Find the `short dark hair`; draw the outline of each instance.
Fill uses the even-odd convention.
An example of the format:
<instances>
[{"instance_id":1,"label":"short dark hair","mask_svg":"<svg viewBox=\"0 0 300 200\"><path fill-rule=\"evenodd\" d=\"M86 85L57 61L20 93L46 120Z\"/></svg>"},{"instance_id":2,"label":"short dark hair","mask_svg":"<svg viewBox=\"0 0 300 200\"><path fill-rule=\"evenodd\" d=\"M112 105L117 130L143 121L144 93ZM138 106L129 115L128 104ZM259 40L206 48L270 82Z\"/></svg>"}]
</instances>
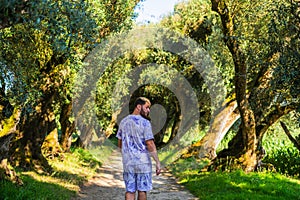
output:
<instances>
[{"instance_id":1,"label":"short dark hair","mask_svg":"<svg viewBox=\"0 0 300 200\"><path fill-rule=\"evenodd\" d=\"M145 97L139 97L135 100L134 107L136 107L138 105L144 105L147 101L151 106L151 104L150 100Z\"/></svg>"}]
</instances>

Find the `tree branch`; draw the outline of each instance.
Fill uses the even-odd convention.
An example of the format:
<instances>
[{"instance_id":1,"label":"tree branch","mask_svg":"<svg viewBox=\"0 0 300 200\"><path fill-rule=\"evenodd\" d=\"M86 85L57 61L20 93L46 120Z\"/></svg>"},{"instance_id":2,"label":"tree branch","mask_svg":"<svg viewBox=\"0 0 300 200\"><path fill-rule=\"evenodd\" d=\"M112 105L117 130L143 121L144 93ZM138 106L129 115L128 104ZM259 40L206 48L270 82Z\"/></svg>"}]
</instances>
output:
<instances>
[{"instance_id":1,"label":"tree branch","mask_svg":"<svg viewBox=\"0 0 300 200\"><path fill-rule=\"evenodd\" d=\"M284 131L290 140L299 151L300 151L300 144L298 142L291 134L284 122L280 121L280 123Z\"/></svg>"}]
</instances>

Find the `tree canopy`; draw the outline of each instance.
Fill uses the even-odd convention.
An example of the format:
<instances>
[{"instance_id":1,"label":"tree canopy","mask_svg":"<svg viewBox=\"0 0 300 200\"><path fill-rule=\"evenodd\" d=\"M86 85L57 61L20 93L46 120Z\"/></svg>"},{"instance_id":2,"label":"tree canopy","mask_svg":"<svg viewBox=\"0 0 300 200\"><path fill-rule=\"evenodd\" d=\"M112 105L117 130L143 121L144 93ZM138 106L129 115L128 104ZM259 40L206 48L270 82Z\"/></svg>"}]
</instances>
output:
<instances>
[{"instance_id":1,"label":"tree canopy","mask_svg":"<svg viewBox=\"0 0 300 200\"><path fill-rule=\"evenodd\" d=\"M0 137L4 139L0 145L9 145L10 150L1 155L1 160L6 159L14 166L19 166L26 169L30 169L40 166L45 170L52 170L43 155L41 148L46 136L60 133L59 138L63 151L68 151L70 147L70 141L72 135L76 130L74 121L72 117L72 90L77 71L82 67L82 62L86 55L101 41L110 34L128 29L132 24L133 9L138 1L123 1L118 1L31 1L2 1L1 24L0 36L1 40L1 79L1 122ZM8 139L2 137L7 135L12 135Z\"/></svg>"},{"instance_id":2,"label":"tree canopy","mask_svg":"<svg viewBox=\"0 0 300 200\"><path fill-rule=\"evenodd\" d=\"M236 0L191 0L178 3L171 14L158 23L138 26L133 24L134 10L139 1L118 0L86 1L55 1L47 0L19 1L12 0L1 2L0 27L0 144L1 154L0 161L7 159L12 165L30 169L40 165L45 170L51 170L41 146L51 153L51 146L43 145L49 135L57 135L58 153L69 151L74 135L80 136L75 144L86 148L92 142L95 134L100 137L113 137L121 118L130 112L132 101L139 96L147 96L155 106L152 116L156 142L161 149L187 132L192 133L188 141L189 147L177 145L188 153L184 156L195 156L222 162L232 159L235 166L246 171L253 171L258 164L263 147L262 141L268 129L282 117L294 112L295 118L299 117L300 108L299 37L300 30L299 3L293 0L240 1ZM229 130L236 132L226 148L217 153L218 146ZM91 84L95 91L90 89Z\"/></svg>"}]
</instances>

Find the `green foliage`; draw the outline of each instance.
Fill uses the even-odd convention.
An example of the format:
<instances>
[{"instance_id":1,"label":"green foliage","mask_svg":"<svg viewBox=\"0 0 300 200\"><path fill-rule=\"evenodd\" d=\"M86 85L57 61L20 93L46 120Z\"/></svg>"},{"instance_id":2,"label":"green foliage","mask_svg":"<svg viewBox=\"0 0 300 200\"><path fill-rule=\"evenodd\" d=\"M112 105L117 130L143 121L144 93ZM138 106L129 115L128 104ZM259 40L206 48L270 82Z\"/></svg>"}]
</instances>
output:
<instances>
[{"instance_id":1,"label":"green foliage","mask_svg":"<svg viewBox=\"0 0 300 200\"><path fill-rule=\"evenodd\" d=\"M77 149L73 149L72 153L76 156L78 157L79 162L81 162L83 166L87 166L91 168L95 168L100 166L102 165L100 161L96 158L87 150L80 148L75 148Z\"/></svg>"},{"instance_id":2,"label":"green foliage","mask_svg":"<svg viewBox=\"0 0 300 200\"><path fill-rule=\"evenodd\" d=\"M281 145L281 146L272 151L272 154L268 155L267 156L264 160L264 162L269 163L270 163L275 167L276 171L280 173L285 175L292 176L300 178L300 170L299 172L300 166L300 154L299 150L293 147L288 147L284 144Z\"/></svg>"},{"instance_id":3,"label":"green foliage","mask_svg":"<svg viewBox=\"0 0 300 200\"><path fill-rule=\"evenodd\" d=\"M203 79L193 66L172 53L154 49L148 49L146 50L138 50L130 52L118 59L106 68L97 85L97 92L96 96L97 100L97 116L100 120L101 127L105 130L109 124L113 113L123 109L124 104L119 104L115 102L122 102L123 98L129 96L132 101L138 96L146 96L151 99L152 104L158 104L163 105L167 112L168 116L168 126L172 126L172 122L177 114L179 113L178 100L173 91L169 89L172 84L174 85L174 80L179 80L178 73L180 73L191 84L199 98L198 101L201 105L198 110L207 114L201 118L203 124L207 123L209 114L210 114L209 107L210 101L206 86L203 85ZM147 82L153 83L151 84L141 84ZM131 91L133 87L136 91ZM139 86L138 89L134 87Z\"/></svg>"},{"instance_id":4,"label":"green foliage","mask_svg":"<svg viewBox=\"0 0 300 200\"><path fill-rule=\"evenodd\" d=\"M71 118L72 112L72 98L74 94L74 90L73 86L77 71L82 67L82 61L98 43L110 34L129 28L131 25L131 17L136 1L121 0L117 1L106 0L100 1L97 0L87 1L76 0L72 1L65 0L59 1L45 0L29 1L31 2L10 0L1 2L1 12L0 29L0 67L1 111L8 103L2 103L3 99L13 105L18 107L22 110L21 119L18 128L24 135L31 134L35 138L42 143L46 135L54 129L62 127L62 135L67 135L65 138L69 137L70 133L64 133L68 131L73 131L74 119ZM44 120L49 117L44 123L44 127L40 126L36 131L26 130L27 126L31 127L30 123ZM22 143L28 142L24 136ZM28 148L29 152L35 148ZM35 155L31 152L26 155ZM1 123L0 127L7 124ZM4 24L5 19L9 22ZM40 152L36 148L35 152ZM36 147L40 148L41 144ZM35 156L38 158L43 156Z\"/></svg>"},{"instance_id":5,"label":"green foliage","mask_svg":"<svg viewBox=\"0 0 300 200\"><path fill-rule=\"evenodd\" d=\"M191 175L192 176L196 174L203 169L209 164L209 160L197 160L196 158L192 157L185 159L179 159L168 166L172 171L173 174L179 177L181 181L186 178L187 181Z\"/></svg>"},{"instance_id":6,"label":"green foliage","mask_svg":"<svg viewBox=\"0 0 300 200\"><path fill-rule=\"evenodd\" d=\"M174 9L174 14L162 20L161 25L165 27L173 29L193 39L203 46L204 49L208 52L210 56L214 61L216 66L221 72L224 81L229 96L233 89L233 68L234 70L232 59L229 52L227 48L224 44L222 39L223 39L222 31L220 25L219 26L220 20L216 16L211 10L210 1L206 0L191 0L186 2L182 2L176 5ZM198 83L198 87L201 87L201 83Z\"/></svg>"},{"instance_id":7,"label":"green foliage","mask_svg":"<svg viewBox=\"0 0 300 200\"><path fill-rule=\"evenodd\" d=\"M264 163L270 163L273 165L277 172L286 175L299 177L300 171L299 172L300 162L300 154L299 150L295 148L293 144L289 139L280 125L279 121L270 127L266 133L262 143L263 147L266 151L266 156L263 160ZM297 123L297 117L296 112L291 112L291 113L281 118L280 120L286 123L293 137L296 138L300 130L300 128Z\"/></svg>"},{"instance_id":8,"label":"green foliage","mask_svg":"<svg viewBox=\"0 0 300 200\"><path fill-rule=\"evenodd\" d=\"M300 55L299 50L300 46L299 35L300 30L299 26L300 22L299 15L300 14L299 7L299 2L291 0L288 4L282 4L278 5L278 11L273 13L273 18L269 26L269 33L272 35L269 39L272 46L273 51L277 51L278 58L276 61L277 66L274 71L274 79L272 82L272 86L275 87L278 94L278 99L282 101L282 104L289 105L297 104L298 110L298 119L299 117L300 82L300 72L299 68L300 62Z\"/></svg>"},{"instance_id":9,"label":"green foliage","mask_svg":"<svg viewBox=\"0 0 300 200\"><path fill-rule=\"evenodd\" d=\"M18 108L15 108L11 116L8 118L2 121L0 117L1 122L0 124L3 124L3 127L5 127L0 130L0 138L7 135L8 133L9 135L11 131L16 124L15 123L15 122L18 117Z\"/></svg>"},{"instance_id":10,"label":"green foliage","mask_svg":"<svg viewBox=\"0 0 300 200\"><path fill-rule=\"evenodd\" d=\"M278 173L289 176L299 176L300 155L299 150L294 147L292 143L284 132L281 126L279 121L269 127L264 137L262 142L262 146L266 151L266 157L262 161L266 164L272 164ZM297 123L297 116L296 112L292 112L287 115L281 118L280 120L284 121L287 125L289 129L293 136L293 137L297 138L299 133L300 129ZM237 131L238 127L237 127L239 123L236 124L226 135L223 139L218 147L217 152L223 149L228 148L228 142L233 138Z\"/></svg>"},{"instance_id":11,"label":"green foliage","mask_svg":"<svg viewBox=\"0 0 300 200\"><path fill-rule=\"evenodd\" d=\"M26 13L21 17L28 23L17 24L0 31L1 41L0 45L3 50L0 55L1 61L6 67L6 70L11 73L11 77L13 77L13 81L8 83L12 85L11 96L19 100L17 104L33 101L43 95L43 91L42 87L50 86L53 91L56 85L70 87L68 79L72 79L74 69L78 68L78 63L82 58L86 52L95 41L98 36L96 32L97 25L95 21L92 17L92 13L88 11L89 5L85 3L78 1L71 2L67 1L54 2L50 1L33 1L30 5L31 16ZM51 83L46 84L49 80L51 75ZM5 91L9 91L7 87Z\"/></svg>"},{"instance_id":12,"label":"green foliage","mask_svg":"<svg viewBox=\"0 0 300 200\"><path fill-rule=\"evenodd\" d=\"M205 134L206 130L199 131L199 127L196 126L192 128L186 133L174 144L168 145L167 148L161 148L163 149L158 148L158 155L161 162L164 166L168 165L179 159L186 151L185 147L195 142L199 141L204 134ZM200 165L204 166L207 164L206 161L198 163L192 162L195 161L194 158L191 158L187 161L186 159L187 165L190 164L199 168ZM178 171L182 170L183 169L178 169Z\"/></svg>"},{"instance_id":13,"label":"green foliage","mask_svg":"<svg viewBox=\"0 0 300 200\"><path fill-rule=\"evenodd\" d=\"M5 66L5 72L1 74L1 80L3 91L5 91L8 99L17 99L16 104L23 104L37 100L45 94L45 87L53 91L58 90L61 96L60 100L68 102L72 93L72 86L74 77L76 72L81 66L81 61L98 42L114 31L120 31L124 28L130 27L131 23L130 17L133 11L133 7L137 2L122 0L115 2L109 0L99 1L49 1L32 1L28 4L16 1L8 1L2 2L3 8L11 21L11 26L0 30L1 41L0 46L2 50L0 56L0 61L1 65ZM18 9L12 9L15 6L23 8L22 12L18 12ZM16 25L13 23L15 18L21 18ZM6 82L4 87L3 82L4 78Z\"/></svg>"},{"instance_id":14,"label":"green foliage","mask_svg":"<svg viewBox=\"0 0 300 200\"><path fill-rule=\"evenodd\" d=\"M227 133L220 143L217 149L217 153L222 150L225 149L229 148L228 147L228 141L229 143L236 134L236 132L238 128L239 127L234 125L234 127L232 127L232 129L227 132ZM239 121L235 124L239 124L240 123L240 119Z\"/></svg>"}]
</instances>

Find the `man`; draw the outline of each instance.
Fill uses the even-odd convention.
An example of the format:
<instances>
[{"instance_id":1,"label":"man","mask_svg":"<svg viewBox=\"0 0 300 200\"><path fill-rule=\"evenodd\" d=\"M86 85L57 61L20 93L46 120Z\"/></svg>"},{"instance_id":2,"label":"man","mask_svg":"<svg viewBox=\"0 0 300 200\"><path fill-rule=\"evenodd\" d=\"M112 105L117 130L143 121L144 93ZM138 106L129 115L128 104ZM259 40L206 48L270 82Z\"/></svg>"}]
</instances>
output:
<instances>
[{"instance_id":1,"label":"man","mask_svg":"<svg viewBox=\"0 0 300 200\"><path fill-rule=\"evenodd\" d=\"M148 198L146 192L152 190L152 169L151 158L152 156L156 163L156 175L159 175L161 170L160 162L158 158L150 121L149 120L149 115L151 103L146 97L140 97L135 100L134 106L134 110L131 115L129 115L122 120L119 126L119 129L117 133L118 145L122 152L123 168L123 176L126 188L125 199L128 200L134 200L136 191L138 191L138 200L144 200Z\"/></svg>"}]
</instances>

